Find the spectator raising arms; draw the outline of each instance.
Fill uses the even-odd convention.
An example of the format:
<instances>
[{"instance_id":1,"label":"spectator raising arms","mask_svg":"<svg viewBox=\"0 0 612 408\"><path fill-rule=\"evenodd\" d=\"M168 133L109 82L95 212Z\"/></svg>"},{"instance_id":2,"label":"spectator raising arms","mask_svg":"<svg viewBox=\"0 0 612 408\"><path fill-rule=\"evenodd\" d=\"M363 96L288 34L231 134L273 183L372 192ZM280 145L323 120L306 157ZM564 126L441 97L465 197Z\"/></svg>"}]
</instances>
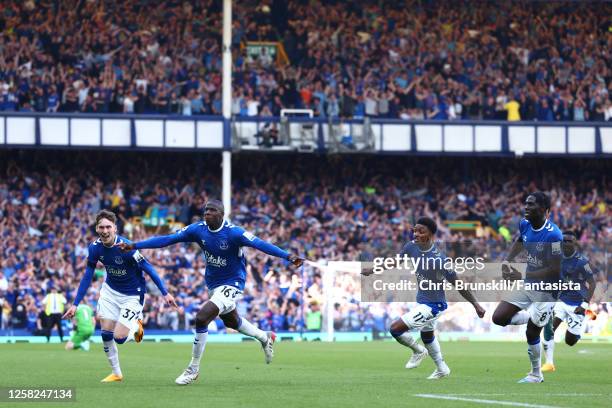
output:
<instances>
[{"instance_id":1,"label":"spectator raising arms","mask_svg":"<svg viewBox=\"0 0 612 408\"><path fill-rule=\"evenodd\" d=\"M314 1L306 8L301 1L267 2L268 12L252 12L263 7L260 1L247 0L233 3L233 66L234 114L244 116L277 115L282 108L309 108L321 116L453 119L566 120L610 120L609 22L612 6L609 2L527 2L518 7L512 2L477 2L469 7L452 0L425 2L414 0L376 4L369 2ZM186 3L163 0L154 5L133 0L110 0L102 2L64 0L59 7L55 3L5 0L0 25L0 111L18 111L214 115L221 115L221 11L218 0L196 0ZM257 59L241 53L239 45L247 41L279 41L284 47L290 64L280 67L266 49Z\"/></svg>"}]
</instances>

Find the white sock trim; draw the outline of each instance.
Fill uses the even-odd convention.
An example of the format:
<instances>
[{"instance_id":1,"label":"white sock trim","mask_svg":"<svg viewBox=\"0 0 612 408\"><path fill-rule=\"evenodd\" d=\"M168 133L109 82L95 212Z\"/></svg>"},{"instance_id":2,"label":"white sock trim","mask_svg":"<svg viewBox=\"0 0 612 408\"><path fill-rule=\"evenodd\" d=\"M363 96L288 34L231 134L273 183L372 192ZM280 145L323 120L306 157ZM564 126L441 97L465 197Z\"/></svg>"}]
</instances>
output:
<instances>
[{"instance_id":1,"label":"white sock trim","mask_svg":"<svg viewBox=\"0 0 612 408\"><path fill-rule=\"evenodd\" d=\"M418 353L422 353L425 349L424 347L419 344L418 343L412 336L409 332L406 332L396 337L394 337L398 343L399 343L411 349L413 352Z\"/></svg>"},{"instance_id":2,"label":"white sock trim","mask_svg":"<svg viewBox=\"0 0 612 408\"><path fill-rule=\"evenodd\" d=\"M245 318L241 318L241 321L237 331L248 336L253 337L260 341L261 343L265 343L268 337L266 332L260 329L251 323Z\"/></svg>"},{"instance_id":3,"label":"white sock trim","mask_svg":"<svg viewBox=\"0 0 612 408\"><path fill-rule=\"evenodd\" d=\"M190 363L190 367L197 369L199 369L201 359L204 353L208 334L208 332L201 333L196 333L195 336L193 345L192 350L192 358Z\"/></svg>"},{"instance_id":4,"label":"white sock trim","mask_svg":"<svg viewBox=\"0 0 612 408\"><path fill-rule=\"evenodd\" d=\"M438 369L442 368L444 364L443 355L442 356L440 345L436 336L433 341L425 344L425 347L428 351L430 356L436 365Z\"/></svg>"},{"instance_id":5,"label":"white sock trim","mask_svg":"<svg viewBox=\"0 0 612 408\"><path fill-rule=\"evenodd\" d=\"M532 368L531 374L538 376L541 376L541 345L539 341L537 344L528 344L528 353Z\"/></svg>"},{"instance_id":6,"label":"white sock trim","mask_svg":"<svg viewBox=\"0 0 612 408\"><path fill-rule=\"evenodd\" d=\"M106 355L113 372L115 375L122 376L119 360L119 355L117 346L114 340L108 341L103 341L104 349Z\"/></svg>"},{"instance_id":7,"label":"white sock trim","mask_svg":"<svg viewBox=\"0 0 612 408\"><path fill-rule=\"evenodd\" d=\"M542 342L545 353L546 363L555 365L554 364L554 346L555 348L554 337L553 339L546 341L546 340Z\"/></svg>"}]
</instances>

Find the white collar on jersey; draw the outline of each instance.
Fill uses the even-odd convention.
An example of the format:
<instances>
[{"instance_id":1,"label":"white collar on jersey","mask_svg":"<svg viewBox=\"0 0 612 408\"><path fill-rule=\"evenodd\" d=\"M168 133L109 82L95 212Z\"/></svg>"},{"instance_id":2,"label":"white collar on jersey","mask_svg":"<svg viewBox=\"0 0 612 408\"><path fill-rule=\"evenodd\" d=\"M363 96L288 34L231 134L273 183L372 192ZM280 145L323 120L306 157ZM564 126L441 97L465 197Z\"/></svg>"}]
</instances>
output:
<instances>
[{"instance_id":1,"label":"white collar on jersey","mask_svg":"<svg viewBox=\"0 0 612 408\"><path fill-rule=\"evenodd\" d=\"M434 243L432 242L431 246L427 249L426 250L422 250L418 245L417 243L417 248L423 253L431 251L434 247Z\"/></svg>"},{"instance_id":2,"label":"white collar on jersey","mask_svg":"<svg viewBox=\"0 0 612 408\"><path fill-rule=\"evenodd\" d=\"M545 221L541 227L537 229L533 228L533 226L530 221L530 223L531 228L534 232L538 232L545 228L549 221L548 219L545 219Z\"/></svg>"},{"instance_id":3,"label":"white collar on jersey","mask_svg":"<svg viewBox=\"0 0 612 408\"><path fill-rule=\"evenodd\" d=\"M117 234L115 237L115 239L113 245L109 246L106 246L101 240L100 238L100 242L104 245L103 246L107 248L111 248L114 247L114 246L117 242L119 237L118 236Z\"/></svg>"},{"instance_id":4,"label":"white collar on jersey","mask_svg":"<svg viewBox=\"0 0 612 408\"><path fill-rule=\"evenodd\" d=\"M214 230L210 229L210 228L208 225L207 227L209 231L215 233L215 232L219 232L223 227L225 223L225 220L223 220L220 227L218 229Z\"/></svg>"},{"instance_id":5,"label":"white collar on jersey","mask_svg":"<svg viewBox=\"0 0 612 408\"><path fill-rule=\"evenodd\" d=\"M564 254L563 257L565 259L570 259L574 257L576 255L577 251L576 249L571 255L567 257Z\"/></svg>"}]
</instances>

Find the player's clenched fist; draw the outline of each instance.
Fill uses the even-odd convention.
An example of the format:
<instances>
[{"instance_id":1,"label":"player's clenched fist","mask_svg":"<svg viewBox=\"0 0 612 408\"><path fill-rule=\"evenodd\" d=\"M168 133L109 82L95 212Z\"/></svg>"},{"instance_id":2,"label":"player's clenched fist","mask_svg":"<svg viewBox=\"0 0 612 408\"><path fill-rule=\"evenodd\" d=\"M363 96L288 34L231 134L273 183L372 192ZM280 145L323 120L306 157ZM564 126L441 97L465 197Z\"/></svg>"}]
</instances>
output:
<instances>
[{"instance_id":1,"label":"player's clenched fist","mask_svg":"<svg viewBox=\"0 0 612 408\"><path fill-rule=\"evenodd\" d=\"M517 269L510 265L508 261L504 261L502 264L502 276L504 280L514 281L515 280L520 280L522 277L522 275Z\"/></svg>"},{"instance_id":2,"label":"player's clenched fist","mask_svg":"<svg viewBox=\"0 0 612 408\"><path fill-rule=\"evenodd\" d=\"M479 318L483 318L486 312L486 311L480 304L476 304L474 307Z\"/></svg>"}]
</instances>

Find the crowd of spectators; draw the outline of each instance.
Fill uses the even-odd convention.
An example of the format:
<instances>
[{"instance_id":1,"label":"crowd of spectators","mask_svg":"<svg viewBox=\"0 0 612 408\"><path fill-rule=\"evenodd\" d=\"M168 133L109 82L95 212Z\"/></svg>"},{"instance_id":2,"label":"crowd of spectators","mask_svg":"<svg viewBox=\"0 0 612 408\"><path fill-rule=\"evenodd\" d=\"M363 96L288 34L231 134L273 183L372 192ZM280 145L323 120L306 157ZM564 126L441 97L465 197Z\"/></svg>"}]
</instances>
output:
<instances>
[{"instance_id":1,"label":"crowd of spectators","mask_svg":"<svg viewBox=\"0 0 612 408\"><path fill-rule=\"evenodd\" d=\"M277 116L282 108L311 108L317 116L346 117L380 117L414 119L463 119L604 121L612 118L609 17L612 5L604 1L505 2L444 0L432 2L413 0L380 2L371 0L261 1L234 1L232 46L233 58L233 116ZM221 115L221 0L174 1L6 0L0 18L0 110L9 111ZM278 64L266 52L255 58L242 46L249 41L277 41L283 44L289 64Z\"/></svg>"},{"instance_id":2,"label":"crowd of spectators","mask_svg":"<svg viewBox=\"0 0 612 408\"><path fill-rule=\"evenodd\" d=\"M604 160L540 159L399 158L359 157L256 156L240 155L234 159L232 221L263 238L312 260L370 260L374 257L394 255L409 238L410 228L419 216L429 215L441 226L436 238L447 243L463 240L468 237L451 231L443 222L451 220L478 220L484 227L471 241L489 248L499 248L498 255L516 233L522 215L525 192L541 189L552 195L551 218L563 229L576 230L581 246L587 249L601 289L605 286L612 228L610 213L612 193L609 177L609 163ZM53 286L72 301L84 270L88 244L96 238L93 223L96 212L105 207L118 213L120 233L134 240L169 232L168 227L146 227L137 221L158 208L181 225L200 219L204 202L211 197L220 197L219 155L100 153L0 151L0 326L36 330L42 297ZM303 270L254 250L248 250L247 283L238 311L267 330L320 330L326 301L321 271L308 265ZM142 252L154 264L180 305L180 310L168 309L151 281L144 311L146 328L192 329L194 314L208 297L204 284L205 264L195 245L177 245L163 249ZM390 320L406 308L406 304L359 303L359 277L339 273L333 288L334 326L339 330L384 331ZM449 315L463 318L442 318L442 327L479 331L494 329L489 320L478 322L464 304L454 304ZM94 306L105 273L101 263L85 301ZM220 319L210 329L223 330ZM605 302L597 306L605 312Z\"/></svg>"}]
</instances>

